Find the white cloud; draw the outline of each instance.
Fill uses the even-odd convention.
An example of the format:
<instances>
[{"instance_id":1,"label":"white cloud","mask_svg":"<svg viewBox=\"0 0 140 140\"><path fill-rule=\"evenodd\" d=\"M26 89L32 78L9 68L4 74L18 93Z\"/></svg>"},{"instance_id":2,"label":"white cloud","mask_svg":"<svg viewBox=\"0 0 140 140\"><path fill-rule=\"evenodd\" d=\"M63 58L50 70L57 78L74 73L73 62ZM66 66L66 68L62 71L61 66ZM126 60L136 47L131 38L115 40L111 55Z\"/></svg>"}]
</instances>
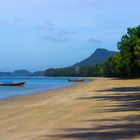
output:
<instances>
[{"instance_id":1,"label":"white cloud","mask_svg":"<svg viewBox=\"0 0 140 140\"><path fill-rule=\"evenodd\" d=\"M87 40L87 43L90 44L103 44L103 42L99 40L91 38Z\"/></svg>"}]
</instances>

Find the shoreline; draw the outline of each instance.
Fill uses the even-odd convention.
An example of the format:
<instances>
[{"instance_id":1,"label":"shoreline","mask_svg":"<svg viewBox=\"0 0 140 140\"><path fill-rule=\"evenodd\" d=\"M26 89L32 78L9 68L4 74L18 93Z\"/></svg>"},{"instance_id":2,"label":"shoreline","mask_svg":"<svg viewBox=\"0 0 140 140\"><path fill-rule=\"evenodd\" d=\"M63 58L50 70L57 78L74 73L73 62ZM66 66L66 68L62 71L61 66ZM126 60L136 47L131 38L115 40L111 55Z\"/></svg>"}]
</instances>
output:
<instances>
[{"instance_id":1,"label":"shoreline","mask_svg":"<svg viewBox=\"0 0 140 140\"><path fill-rule=\"evenodd\" d=\"M140 114L139 104L140 90L140 80L133 79L127 80L116 79L110 78L98 78L90 82L82 83L68 87L63 88L54 90L55 91L44 92L40 94L35 94L24 96L17 97L13 99L3 101L0 101L0 131L1 129L0 139L9 140L63 140L86 140L103 139L101 140L112 139L135 140L140 139L139 129L140 127L140 122L139 118Z\"/></svg>"},{"instance_id":2,"label":"shoreline","mask_svg":"<svg viewBox=\"0 0 140 140\"><path fill-rule=\"evenodd\" d=\"M43 91L34 91L28 94L22 95L11 96L11 97L0 99L0 103L4 101L7 101L19 99L23 97L25 97L37 95L44 94L48 94L52 92L55 92L62 89L69 88L80 85L81 84L82 84L86 83L91 82L97 79L98 78L94 78L93 76L92 80L88 81L74 83L70 85L66 85L62 87L58 87L53 89L43 90L45 91L41 90ZM81 77L84 78L86 77Z\"/></svg>"},{"instance_id":3,"label":"shoreline","mask_svg":"<svg viewBox=\"0 0 140 140\"><path fill-rule=\"evenodd\" d=\"M71 84L58 87L56 87L49 89L41 89L37 91L32 91L28 92L30 91L25 92L29 94L17 95L11 96L4 98L0 98L0 102L3 101L11 100L12 99L17 98L24 97L32 95L40 94L44 93L48 93L52 91L54 91L65 88L65 87L69 87L79 85L80 83L81 82L73 83L75 82L71 83ZM94 77L89 77L91 78L85 77L81 77L79 78L84 78L85 80L83 83L89 82L97 79ZM71 78L78 78L76 77L68 77ZM48 77L51 78L57 78L55 77ZM60 77L63 78L65 77ZM66 76L65 78L67 78Z\"/></svg>"}]
</instances>

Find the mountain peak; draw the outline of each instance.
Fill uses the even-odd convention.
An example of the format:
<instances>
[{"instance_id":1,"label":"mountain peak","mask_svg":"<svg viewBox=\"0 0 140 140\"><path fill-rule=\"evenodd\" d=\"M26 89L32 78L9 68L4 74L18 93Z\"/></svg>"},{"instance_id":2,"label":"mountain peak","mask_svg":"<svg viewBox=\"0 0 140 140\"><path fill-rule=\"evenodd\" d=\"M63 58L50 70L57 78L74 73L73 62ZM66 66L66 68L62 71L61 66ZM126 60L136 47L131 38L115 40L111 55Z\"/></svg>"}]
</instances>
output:
<instances>
[{"instance_id":1,"label":"mountain peak","mask_svg":"<svg viewBox=\"0 0 140 140\"><path fill-rule=\"evenodd\" d=\"M94 53L100 52L98 53L108 52L106 53L110 52L114 52L116 51L111 51L104 48L97 48Z\"/></svg>"},{"instance_id":2,"label":"mountain peak","mask_svg":"<svg viewBox=\"0 0 140 140\"><path fill-rule=\"evenodd\" d=\"M110 51L104 48L98 48L94 51L96 52L97 51Z\"/></svg>"},{"instance_id":3,"label":"mountain peak","mask_svg":"<svg viewBox=\"0 0 140 140\"><path fill-rule=\"evenodd\" d=\"M118 53L114 51L110 51L108 50L103 48L99 48L95 50L95 51L91 56L84 60L79 63L78 63L73 66L95 66L97 64L101 64L108 60L109 58L117 54Z\"/></svg>"},{"instance_id":4,"label":"mountain peak","mask_svg":"<svg viewBox=\"0 0 140 140\"><path fill-rule=\"evenodd\" d=\"M21 70L17 70L13 72L13 75L16 76L30 76L31 74L32 73L26 70L22 69Z\"/></svg>"}]
</instances>

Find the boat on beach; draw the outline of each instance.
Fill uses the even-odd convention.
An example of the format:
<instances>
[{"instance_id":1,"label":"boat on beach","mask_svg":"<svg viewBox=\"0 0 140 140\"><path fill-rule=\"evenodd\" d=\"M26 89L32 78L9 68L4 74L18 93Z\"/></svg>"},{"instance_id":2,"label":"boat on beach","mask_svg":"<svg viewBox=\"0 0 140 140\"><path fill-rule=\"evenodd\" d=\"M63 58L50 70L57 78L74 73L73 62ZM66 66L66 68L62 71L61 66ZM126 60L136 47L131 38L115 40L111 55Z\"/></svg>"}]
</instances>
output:
<instances>
[{"instance_id":1,"label":"boat on beach","mask_svg":"<svg viewBox=\"0 0 140 140\"><path fill-rule=\"evenodd\" d=\"M12 82L3 82L5 83L0 83L0 86L21 86L25 85L26 82L14 82L16 83Z\"/></svg>"}]
</instances>

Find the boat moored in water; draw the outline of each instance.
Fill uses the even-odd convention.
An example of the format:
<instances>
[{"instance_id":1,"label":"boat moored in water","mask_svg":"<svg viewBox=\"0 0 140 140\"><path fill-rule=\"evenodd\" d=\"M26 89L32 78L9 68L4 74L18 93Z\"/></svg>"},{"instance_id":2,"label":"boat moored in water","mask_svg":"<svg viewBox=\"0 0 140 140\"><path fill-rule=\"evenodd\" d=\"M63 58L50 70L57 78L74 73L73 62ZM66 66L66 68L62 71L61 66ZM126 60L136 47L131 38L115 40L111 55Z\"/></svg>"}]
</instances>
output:
<instances>
[{"instance_id":1,"label":"boat moored in water","mask_svg":"<svg viewBox=\"0 0 140 140\"><path fill-rule=\"evenodd\" d=\"M78 79L80 80L76 79L70 79L67 81L72 82L84 82L86 80L82 79Z\"/></svg>"},{"instance_id":2,"label":"boat moored in water","mask_svg":"<svg viewBox=\"0 0 140 140\"><path fill-rule=\"evenodd\" d=\"M0 83L0 86L21 86L25 85L26 82L14 82L16 83L12 82L3 82L5 83Z\"/></svg>"}]
</instances>

